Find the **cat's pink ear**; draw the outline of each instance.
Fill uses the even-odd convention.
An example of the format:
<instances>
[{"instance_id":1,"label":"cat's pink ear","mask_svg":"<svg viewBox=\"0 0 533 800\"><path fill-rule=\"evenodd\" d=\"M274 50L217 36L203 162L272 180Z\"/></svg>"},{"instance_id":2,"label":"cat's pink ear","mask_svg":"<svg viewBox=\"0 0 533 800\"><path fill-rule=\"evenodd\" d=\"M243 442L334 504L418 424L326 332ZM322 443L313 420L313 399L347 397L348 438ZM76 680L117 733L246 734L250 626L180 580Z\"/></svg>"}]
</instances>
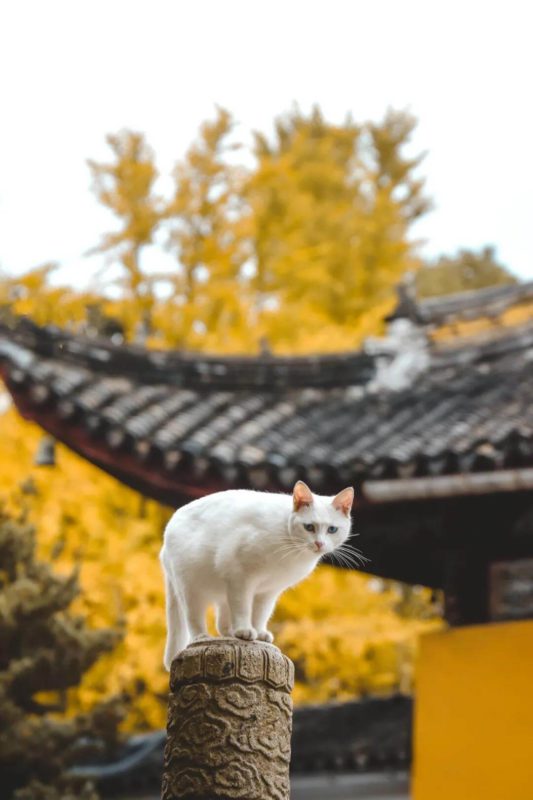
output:
<instances>
[{"instance_id":1,"label":"cat's pink ear","mask_svg":"<svg viewBox=\"0 0 533 800\"><path fill-rule=\"evenodd\" d=\"M335 509L342 512L345 516L349 516L354 499L354 490L352 486L344 489L333 499L332 503Z\"/></svg>"},{"instance_id":2,"label":"cat's pink ear","mask_svg":"<svg viewBox=\"0 0 533 800\"><path fill-rule=\"evenodd\" d=\"M302 481L297 481L293 490L293 505L294 511L298 511L302 507L310 506L313 502L313 496L311 491L307 485Z\"/></svg>"}]
</instances>

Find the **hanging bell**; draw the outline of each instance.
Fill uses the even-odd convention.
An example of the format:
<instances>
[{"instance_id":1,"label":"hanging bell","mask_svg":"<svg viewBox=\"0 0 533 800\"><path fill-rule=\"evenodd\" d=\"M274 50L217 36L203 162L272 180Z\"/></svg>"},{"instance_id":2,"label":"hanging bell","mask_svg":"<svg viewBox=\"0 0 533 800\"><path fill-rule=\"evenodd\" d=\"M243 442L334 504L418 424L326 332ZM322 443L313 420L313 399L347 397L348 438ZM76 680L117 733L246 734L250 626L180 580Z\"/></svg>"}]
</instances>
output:
<instances>
[{"instance_id":1,"label":"hanging bell","mask_svg":"<svg viewBox=\"0 0 533 800\"><path fill-rule=\"evenodd\" d=\"M51 436L45 435L40 439L34 461L35 466L55 466L56 462L55 453L55 439Z\"/></svg>"}]
</instances>

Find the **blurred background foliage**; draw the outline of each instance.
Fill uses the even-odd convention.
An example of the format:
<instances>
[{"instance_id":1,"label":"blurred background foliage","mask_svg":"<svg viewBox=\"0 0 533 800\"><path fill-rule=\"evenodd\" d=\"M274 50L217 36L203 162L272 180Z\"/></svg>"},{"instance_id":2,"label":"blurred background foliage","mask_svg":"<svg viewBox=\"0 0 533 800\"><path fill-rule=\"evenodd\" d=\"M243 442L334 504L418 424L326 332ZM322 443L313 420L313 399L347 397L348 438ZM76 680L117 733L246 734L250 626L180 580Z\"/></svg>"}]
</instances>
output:
<instances>
[{"instance_id":1,"label":"blurred background foliage","mask_svg":"<svg viewBox=\"0 0 533 800\"><path fill-rule=\"evenodd\" d=\"M412 225L432 208L420 173L423 154L412 154L410 140L416 121L406 112L389 110L379 123L357 124L348 118L342 126L328 122L318 107L306 115L296 108L276 119L270 136L255 131L248 146L237 140L235 121L224 108L202 125L196 139L170 176L159 176L154 153L141 133L124 130L107 138L111 160L105 163L88 161L95 196L109 211L115 225L88 254L105 256L95 282L91 262L79 282L94 287L89 291L56 284L53 264L46 264L18 277L4 275L0 283L0 303L18 313L29 313L37 322L76 327L87 321L87 305L121 321L129 339L140 338L150 346L176 347L222 353L254 353L265 347L280 354L335 351L357 347L366 335L378 332L394 301L394 287L406 273L416 273L416 289L421 298L515 280L489 246L478 253L465 250L426 264L421 257ZM166 270L152 269L157 249L166 253ZM166 197L158 191L160 177L171 182Z\"/></svg>"},{"instance_id":2,"label":"blurred background foliage","mask_svg":"<svg viewBox=\"0 0 533 800\"><path fill-rule=\"evenodd\" d=\"M37 322L157 347L224 353L305 353L355 349L367 335L379 333L395 298L395 285L407 274L413 275L418 296L431 296L515 280L488 247L479 252L465 251L424 264L412 227L432 207L419 172L423 155L411 153L410 137L416 122L408 113L390 110L378 123L332 125L316 107L308 116L295 109L275 120L273 136L255 132L248 147L235 139L235 122L224 108L202 125L196 140L174 169L170 192L161 194L155 155L141 133L124 131L108 137L109 162L88 161L95 194L115 218L115 225L90 252L106 256L97 281L90 282L91 266L80 282L86 289L57 284L54 264L45 264L20 276L0 276L1 316L25 314ZM82 713L109 696L126 693L130 700L126 728L137 730L164 726L168 677L161 664L165 633L163 588L157 555L170 510L143 498L60 446L54 468L36 469L33 460L42 433L6 405L0 419L0 458L10 468L0 471L0 495L15 515L23 502L38 528L38 554L67 576L78 565L81 594L72 598L74 612L82 613L91 627L119 629L123 638L91 666L78 688L68 688L68 714ZM315 702L413 690L413 656L419 633L441 626L437 599L421 587L407 587L323 566L306 582L282 596L273 623L278 643L297 664L296 702ZM158 272L149 265L155 247L170 254L174 268Z\"/></svg>"}]
</instances>

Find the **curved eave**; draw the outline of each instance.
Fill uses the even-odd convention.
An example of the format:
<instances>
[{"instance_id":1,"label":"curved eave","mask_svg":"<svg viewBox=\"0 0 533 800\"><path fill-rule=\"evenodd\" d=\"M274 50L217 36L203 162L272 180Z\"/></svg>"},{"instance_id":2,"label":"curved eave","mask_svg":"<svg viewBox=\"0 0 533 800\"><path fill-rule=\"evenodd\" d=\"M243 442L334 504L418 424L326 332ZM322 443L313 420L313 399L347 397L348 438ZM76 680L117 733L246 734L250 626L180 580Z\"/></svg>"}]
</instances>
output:
<instances>
[{"instance_id":1,"label":"curved eave","mask_svg":"<svg viewBox=\"0 0 533 800\"><path fill-rule=\"evenodd\" d=\"M10 380L5 368L0 367L0 372L18 410L23 418L34 423L78 455L131 488L150 498L174 507L209 493L227 488L223 482L203 482L187 480L186 476L179 478L171 471L166 470L161 464L154 463L153 457L142 458L134 453L119 449L112 449L104 440L94 436L83 422L72 422L60 419L54 409L32 403L26 394L19 392Z\"/></svg>"}]
</instances>

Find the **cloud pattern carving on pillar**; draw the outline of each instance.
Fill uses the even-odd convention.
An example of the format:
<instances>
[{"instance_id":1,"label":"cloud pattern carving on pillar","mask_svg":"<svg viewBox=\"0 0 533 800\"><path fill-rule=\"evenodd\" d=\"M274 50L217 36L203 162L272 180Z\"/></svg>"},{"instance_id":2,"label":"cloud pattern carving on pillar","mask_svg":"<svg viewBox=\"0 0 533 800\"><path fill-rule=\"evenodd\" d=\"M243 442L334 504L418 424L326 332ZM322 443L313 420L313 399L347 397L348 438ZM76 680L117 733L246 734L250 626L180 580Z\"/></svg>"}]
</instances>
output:
<instances>
[{"instance_id":1,"label":"cloud pattern carving on pillar","mask_svg":"<svg viewBox=\"0 0 533 800\"><path fill-rule=\"evenodd\" d=\"M294 683L293 663L274 646L266 643L220 638L195 642L177 656L171 668L169 709L162 800L283 800L289 799L290 742L292 723L292 702L290 694Z\"/></svg>"}]
</instances>

